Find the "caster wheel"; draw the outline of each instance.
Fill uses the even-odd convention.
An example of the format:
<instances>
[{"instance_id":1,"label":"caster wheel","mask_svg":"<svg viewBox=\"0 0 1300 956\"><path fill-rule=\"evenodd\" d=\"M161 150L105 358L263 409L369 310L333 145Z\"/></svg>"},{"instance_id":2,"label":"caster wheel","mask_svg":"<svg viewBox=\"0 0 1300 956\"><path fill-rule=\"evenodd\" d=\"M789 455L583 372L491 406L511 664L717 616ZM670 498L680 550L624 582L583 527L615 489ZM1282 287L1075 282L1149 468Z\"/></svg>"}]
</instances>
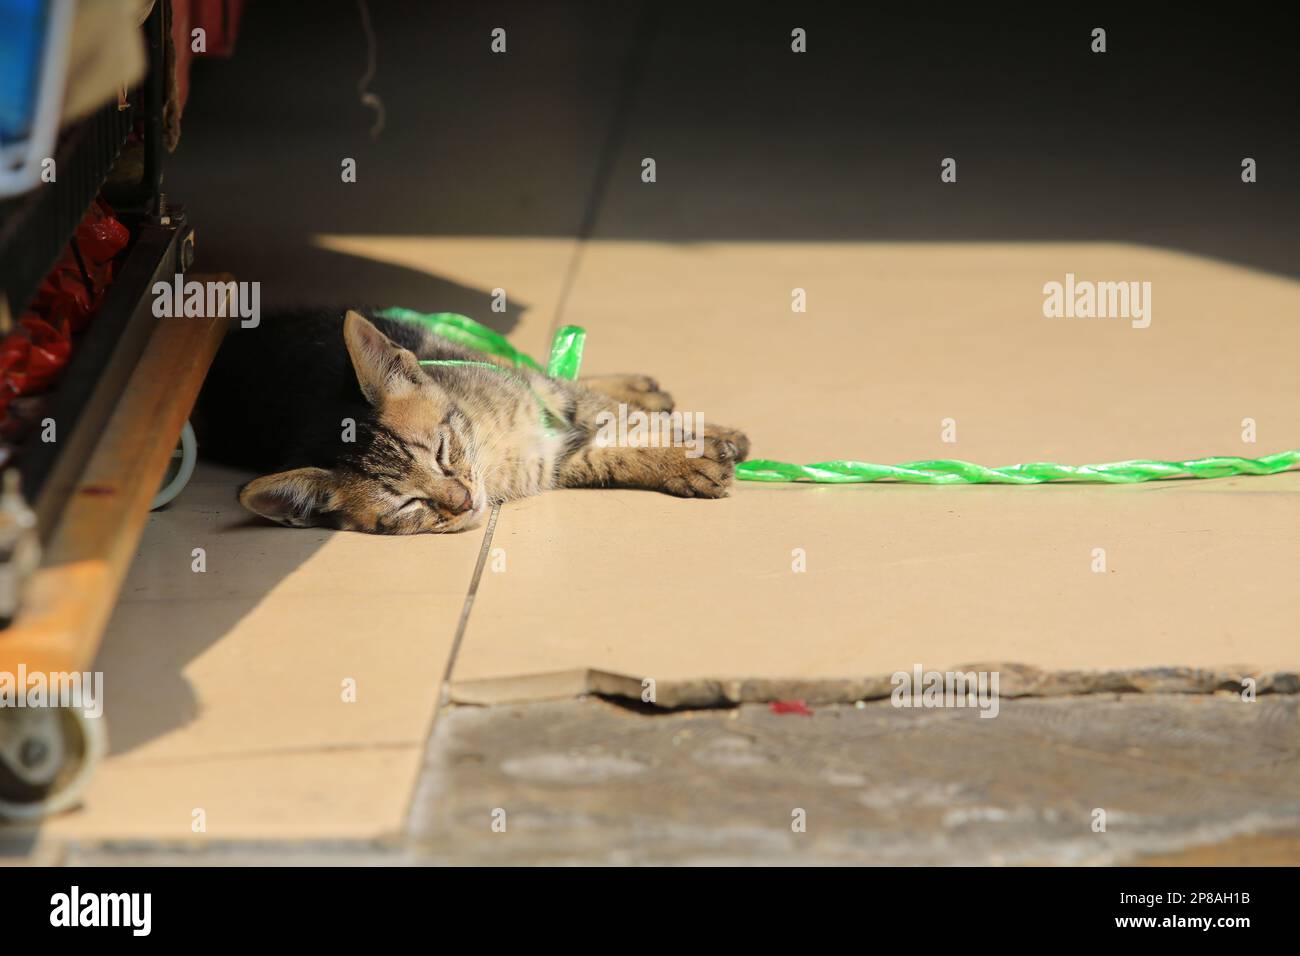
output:
<instances>
[{"instance_id":1,"label":"caster wheel","mask_svg":"<svg viewBox=\"0 0 1300 956\"><path fill-rule=\"evenodd\" d=\"M80 802L95 766L108 747L103 718L87 718L80 708L0 708L0 820L21 822L38 820L72 808Z\"/></svg>"},{"instance_id":2,"label":"caster wheel","mask_svg":"<svg viewBox=\"0 0 1300 956\"><path fill-rule=\"evenodd\" d=\"M175 472L159 491L151 504L151 510L156 510L171 502L185 487L193 474L197 458L197 442L193 426L187 421L183 427L180 439L180 446L173 453L173 460L179 460Z\"/></svg>"},{"instance_id":3,"label":"caster wheel","mask_svg":"<svg viewBox=\"0 0 1300 956\"><path fill-rule=\"evenodd\" d=\"M195 244L193 231L184 237L179 250L179 270L183 273L189 272L193 263L195 256Z\"/></svg>"}]
</instances>

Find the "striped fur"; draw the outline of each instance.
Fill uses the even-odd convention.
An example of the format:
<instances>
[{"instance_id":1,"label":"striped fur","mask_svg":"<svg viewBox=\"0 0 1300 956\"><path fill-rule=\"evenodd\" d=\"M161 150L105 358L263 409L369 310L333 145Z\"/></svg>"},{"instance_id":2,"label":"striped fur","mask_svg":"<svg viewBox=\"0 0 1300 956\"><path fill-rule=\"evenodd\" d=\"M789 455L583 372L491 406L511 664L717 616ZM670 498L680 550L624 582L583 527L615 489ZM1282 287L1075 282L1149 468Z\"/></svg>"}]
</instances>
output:
<instances>
[{"instance_id":1,"label":"striped fur","mask_svg":"<svg viewBox=\"0 0 1300 956\"><path fill-rule=\"evenodd\" d=\"M672 399L645 375L598 376L568 383L528 370L499 371L473 366L420 366L419 359L483 360L481 356L411 324L380 319L350 311L342 318L308 312L266 318L258 328L233 330L206 383L197 418L205 456L249 468L274 472L247 483L238 498L248 510L290 527L320 526L384 534L464 531L481 524L492 505L559 487L638 487L686 497L720 497L728 494L736 461L743 460L749 441L732 429L705 428L701 457L690 457L682 447L597 447L597 416L623 405L652 412L672 411Z\"/></svg>"}]
</instances>

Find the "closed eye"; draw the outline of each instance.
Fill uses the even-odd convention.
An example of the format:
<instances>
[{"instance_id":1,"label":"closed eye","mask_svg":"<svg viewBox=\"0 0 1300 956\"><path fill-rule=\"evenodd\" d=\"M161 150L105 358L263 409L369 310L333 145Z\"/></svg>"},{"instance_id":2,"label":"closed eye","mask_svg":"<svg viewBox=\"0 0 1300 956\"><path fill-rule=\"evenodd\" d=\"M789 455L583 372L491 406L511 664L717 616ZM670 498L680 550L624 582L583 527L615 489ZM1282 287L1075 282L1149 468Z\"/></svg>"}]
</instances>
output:
<instances>
[{"instance_id":1,"label":"closed eye","mask_svg":"<svg viewBox=\"0 0 1300 956\"><path fill-rule=\"evenodd\" d=\"M437 445L435 451L435 457L445 471L450 468L450 442L447 430L440 431Z\"/></svg>"},{"instance_id":2,"label":"closed eye","mask_svg":"<svg viewBox=\"0 0 1300 956\"><path fill-rule=\"evenodd\" d=\"M407 513L412 513L424 507L428 507L432 504L428 499L414 497L406 499L396 510L396 513L400 514Z\"/></svg>"}]
</instances>

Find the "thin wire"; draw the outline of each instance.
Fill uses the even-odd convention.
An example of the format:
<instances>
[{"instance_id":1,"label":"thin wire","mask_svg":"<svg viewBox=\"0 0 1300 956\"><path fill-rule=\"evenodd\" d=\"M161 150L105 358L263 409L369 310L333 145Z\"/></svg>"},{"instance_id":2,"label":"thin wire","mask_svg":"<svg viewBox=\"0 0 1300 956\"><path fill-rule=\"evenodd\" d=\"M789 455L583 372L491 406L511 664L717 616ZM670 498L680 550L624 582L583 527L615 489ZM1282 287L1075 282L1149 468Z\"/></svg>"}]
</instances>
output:
<instances>
[{"instance_id":1,"label":"thin wire","mask_svg":"<svg viewBox=\"0 0 1300 956\"><path fill-rule=\"evenodd\" d=\"M374 78L377 70L377 41L373 30L366 0L357 0L367 48L367 67L358 84L358 95L362 104L376 112L375 123L369 132L372 141L377 139L385 124L385 108L381 98L367 89Z\"/></svg>"}]
</instances>

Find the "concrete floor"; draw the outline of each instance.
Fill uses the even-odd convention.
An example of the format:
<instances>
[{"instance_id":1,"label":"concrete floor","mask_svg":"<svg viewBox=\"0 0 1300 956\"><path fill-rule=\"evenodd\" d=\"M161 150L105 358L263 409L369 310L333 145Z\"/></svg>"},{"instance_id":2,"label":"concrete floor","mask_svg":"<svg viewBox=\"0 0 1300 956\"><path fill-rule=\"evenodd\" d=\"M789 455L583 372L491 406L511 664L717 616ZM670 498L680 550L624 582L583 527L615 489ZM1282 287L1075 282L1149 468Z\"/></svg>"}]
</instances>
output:
<instances>
[{"instance_id":1,"label":"concrete floor","mask_svg":"<svg viewBox=\"0 0 1300 956\"><path fill-rule=\"evenodd\" d=\"M82 864L264 863L388 864L411 863L658 865L972 865L1216 863L1230 865L1294 863L1300 840L1300 699L1272 694L1248 704L1234 695L1101 695L1004 701L997 719L981 719L974 710L897 710L887 702L817 707L811 716L775 713L769 706L656 713L594 698L533 704L451 708L440 716L404 833L382 841L234 843L204 848L125 842L67 845L59 859ZM1097 809L1105 811L1105 832L1093 828Z\"/></svg>"},{"instance_id":2,"label":"concrete floor","mask_svg":"<svg viewBox=\"0 0 1300 956\"><path fill-rule=\"evenodd\" d=\"M996 719L984 720L974 710L900 710L885 702L817 708L810 718L751 704L732 710L646 715L596 700L452 711L441 720L415 808L411 836L418 850L437 859L504 863L1005 865L1116 863L1296 825L1300 815L1300 709L1294 696L1246 704L1233 697L1099 696L1092 698L1008 701ZM1096 807L1106 810L1106 832L1091 829ZM793 830L800 809L807 829ZM497 811L505 832L492 828Z\"/></svg>"},{"instance_id":3,"label":"concrete floor","mask_svg":"<svg viewBox=\"0 0 1300 956\"><path fill-rule=\"evenodd\" d=\"M1300 862L1300 779L1293 585L1300 475L1121 488L975 489L742 487L726 502L681 502L642 493L557 493L504 508L491 534L405 541L250 524L232 502L241 475L205 466L181 499L152 517L97 666L105 671L112 750L80 812L0 839L4 859L82 862L931 863ZM188 206L199 231L199 267L262 283L263 302L375 303L468 312L537 356L566 321L589 327L587 372L648 371L708 417L745 427L764 457L1087 461L1281 450L1300 434L1289 359L1300 347L1296 181L1273 176L1249 193L1215 178L1244 148L1285 156L1295 132L1271 125L1273 58L1252 78L1190 71L1141 23L1105 71L1082 83L1033 23L997 30L971 22L809 18L815 53L790 60L784 16L656 15L657 5L476 8L446 13L374 3L386 131L374 142L354 84L366 66L353 3L326 3L308 24L273 4L252 5L236 59L200 65L167 191ZM1149 332L1043 324L1038 288L1068 271L1157 282L1161 311ZM881 700L891 671L993 662L1008 676L1000 715L894 709ZM740 705L650 713L589 696L591 690L634 698L650 676L665 706ZM962 155L961 189L936 195L937 156ZM1267 692L1250 705L1221 691L1249 675ZM775 715L766 700L804 696L814 716ZM1075 136L1078 115L1105 116L1109 139ZM511 56L484 54L489 29L507 23ZM986 63L1025 55L1036 83ZM1243 447L1238 422L1260 419L1260 447ZM961 443L940 444L938 422L959 419ZM1172 70L1185 80L1174 106L1158 80ZM808 288L810 313L791 316L790 290ZM1190 21L1186 42L1231 38ZM358 159L358 183L339 183L340 158ZM659 182L640 182L641 157L658 157ZM342 680L357 681L358 703L339 701ZM1105 545L1110 569L1093 573L1093 548ZM206 549L207 572L191 572L192 548ZM791 573L793 549L807 553L808 573ZM490 311L496 287L509 291L506 312ZM790 830L794 809L807 810L806 833Z\"/></svg>"}]
</instances>

